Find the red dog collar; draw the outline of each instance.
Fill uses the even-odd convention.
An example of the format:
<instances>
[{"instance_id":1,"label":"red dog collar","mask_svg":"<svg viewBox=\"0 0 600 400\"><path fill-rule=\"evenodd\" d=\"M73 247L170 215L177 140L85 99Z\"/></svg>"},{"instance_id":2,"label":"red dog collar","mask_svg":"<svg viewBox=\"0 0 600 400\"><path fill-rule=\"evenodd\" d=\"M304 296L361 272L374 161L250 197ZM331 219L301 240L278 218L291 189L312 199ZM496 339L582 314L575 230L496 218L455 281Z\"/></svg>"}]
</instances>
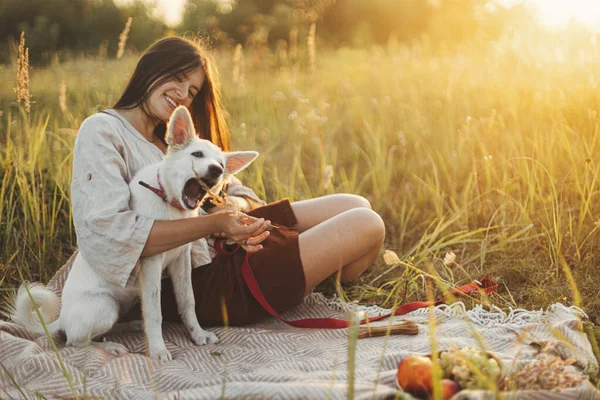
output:
<instances>
[{"instance_id":1,"label":"red dog collar","mask_svg":"<svg viewBox=\"0 0 600 400\"><path fill-rule=\"evenodd\" d=\"M159 185L159 189L156 188L142 181L139 181L139 184L155 193L157 195L165 202L168 202L172 206L182 211L186 210L177 199L173 199L169 202L165 191L160 179L159 171L157 168L157 180Z\"/></svg>"}]
</instances>

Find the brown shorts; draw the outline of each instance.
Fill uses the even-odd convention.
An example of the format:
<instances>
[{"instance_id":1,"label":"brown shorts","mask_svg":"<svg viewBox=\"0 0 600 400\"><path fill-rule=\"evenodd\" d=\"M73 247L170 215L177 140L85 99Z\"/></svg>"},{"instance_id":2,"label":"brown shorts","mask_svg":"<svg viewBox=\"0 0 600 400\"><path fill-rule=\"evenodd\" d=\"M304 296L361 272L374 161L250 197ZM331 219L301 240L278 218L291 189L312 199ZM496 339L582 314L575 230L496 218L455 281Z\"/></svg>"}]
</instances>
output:
<instances>
[{"instance_id":1,"label":"brown shorts","mask_svg":"<svg viewBox=\"0 0 600 400\"><path fill-rule=\"evenodd\" d=\"M263 217L281 228L270 230L270 236L262 243L264 248L252 256L248 261L266 299L276 311L282 312L300 303L304 297L305 287L305 278L299 252L297 220L288 200L285 199L253 210L247 214L257 217ZM210 264L192 269L191 276L196 304L196 312L199 322L203 326L243 325L257 321L269 315L254 298L245 284L241 271L241 267L246 252L241 248L233 255L218 255ZM177 322L181 321L179 315L170 278L162 280L162 293L161 297L163 320ZM226 317L222 309L226 310Z\"/></svg>"}]
</instances>

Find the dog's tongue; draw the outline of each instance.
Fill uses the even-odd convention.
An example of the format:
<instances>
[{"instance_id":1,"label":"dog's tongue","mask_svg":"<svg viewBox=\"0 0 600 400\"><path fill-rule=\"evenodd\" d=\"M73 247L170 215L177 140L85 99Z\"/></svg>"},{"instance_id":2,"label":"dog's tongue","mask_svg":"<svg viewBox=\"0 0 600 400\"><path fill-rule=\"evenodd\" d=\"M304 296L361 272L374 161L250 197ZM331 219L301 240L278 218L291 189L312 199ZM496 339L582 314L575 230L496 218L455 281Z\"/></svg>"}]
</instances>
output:
<instances>
[{"instance_id":1,"label":"dog's tongue","mask_svg":"<svg viewBox=\"0 0 600 400\"><path fill-rule=\"evenodd\" d=\"M185 192L190 199L194 200L198 200L202 194L203 190L201 186L195 179L191 179L186 183L185 188Z\"/></svg>"}]
</instances>

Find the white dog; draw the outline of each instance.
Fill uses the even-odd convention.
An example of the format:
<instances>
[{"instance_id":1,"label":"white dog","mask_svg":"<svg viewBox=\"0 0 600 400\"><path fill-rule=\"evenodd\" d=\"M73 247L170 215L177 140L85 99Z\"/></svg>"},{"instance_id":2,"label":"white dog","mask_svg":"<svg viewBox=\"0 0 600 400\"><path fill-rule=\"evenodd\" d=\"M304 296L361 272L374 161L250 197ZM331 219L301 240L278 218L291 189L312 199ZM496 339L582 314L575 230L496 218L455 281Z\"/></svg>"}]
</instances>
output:
<instances>
[{"instance_id":1,"label":"white dog","mask_svg":"<svg viewBox=\"0 0 600 400\"><path fill-rule=\"evenodd\" d=\"M102 347L115 354L128 351L123 345L107 342L91 343L91 339L108 332L113 326L122 312L141 296L145 332L148 342L148 350L150 358L169 361L172 357L165 345L161 329L162 317L160 305L161 273L167 267L172 280L179 312L193 342L197 345L219 342L216 335L200 328L195 311L195 302L191 281L191 243L162 253L140 259L135 267L138 272L137 282L122 288L109 283L97 274L79 252L76 258L62 292L62 301L51 291L38 284L28 286L31 298L23 285L19 290L14 305L11 319L31 332L43 334L44 330L34 309L31 299L37 304L44 320L49 322L60 311L58 318L48 324L47 329L52 334L59 331L66 332L67 345L80 346L93 345ZM198 214L199 204L206 192L197 180L198 175L208 188L220 185L230 176L242 170L259 155L255 152L223 152L209 141L197 138L188 109L181 106L175 110L169 123L167 141L169 145L168 153L160 163L145 168L139 171L130 183L131 197L131 209L148 218L167 220L190 217Z\"/></svg>"}]
</instances>

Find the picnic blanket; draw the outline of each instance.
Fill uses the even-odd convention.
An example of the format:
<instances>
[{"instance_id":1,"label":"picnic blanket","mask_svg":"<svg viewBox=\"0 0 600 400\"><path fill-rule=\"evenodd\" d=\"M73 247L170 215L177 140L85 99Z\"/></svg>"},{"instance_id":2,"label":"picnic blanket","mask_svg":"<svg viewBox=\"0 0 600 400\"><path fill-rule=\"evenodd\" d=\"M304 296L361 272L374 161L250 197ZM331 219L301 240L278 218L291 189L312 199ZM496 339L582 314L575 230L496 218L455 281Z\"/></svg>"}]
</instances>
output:
<instances>
[{"instance_id":1,"label":"picnic blanket","mask_svg":"<svg viewBox=\"0 0 600 400\"><path fill-rule=\"evenodd\" d=\"M0 398L34 398L37 392L49 399L71 398L85 394L90 398L117 399L203 399L226 398L263 399L343 399L347 398L352 373L354 399L377 399L392 398L396 394L395 375L399 361L408 354L430 354L429 309L420 309L405 316L380 321L372 325L384 326L392 321L411 320L419 324L420 332L415 336L396 336L359 339L356 343L355 354L349 363L348 331L293 328L275 319L270 319L248 326L210 329L220 337L221 343L199 347L192 344L181 324L165 324L163 330L167 347L174 357L172 362L157 363L144 356L145 342L143 332L130 332L106 335L106 339L124 344L132 353L116 358L94 347L84 349L64 346L58 342L56 354L48 337L34 337L12 323L0 320ZM576 359L576 366L590 374L598 373L598 365L589 342L581 330L581 320L586 317L581 309L557 304L540 311L515 310L505 313L498 309L485 309L479 306L467 311L461 302L434 308L436 322L435 337L440 350L452 347L483 347L497 354L509 371L518 369L536 357L537 345L557 340L556 349L563 357ZM362 310L372 316L387 312L385 309L348 304L313 293L299 307L284 313L283 318L329 317L342 318ZM580 386L560 392L519 392L514 399L600 399L600 395L586 379ZM467 393L463 391L454 398L485 398L485 393Z\"/></svg>"}]
</instances>

